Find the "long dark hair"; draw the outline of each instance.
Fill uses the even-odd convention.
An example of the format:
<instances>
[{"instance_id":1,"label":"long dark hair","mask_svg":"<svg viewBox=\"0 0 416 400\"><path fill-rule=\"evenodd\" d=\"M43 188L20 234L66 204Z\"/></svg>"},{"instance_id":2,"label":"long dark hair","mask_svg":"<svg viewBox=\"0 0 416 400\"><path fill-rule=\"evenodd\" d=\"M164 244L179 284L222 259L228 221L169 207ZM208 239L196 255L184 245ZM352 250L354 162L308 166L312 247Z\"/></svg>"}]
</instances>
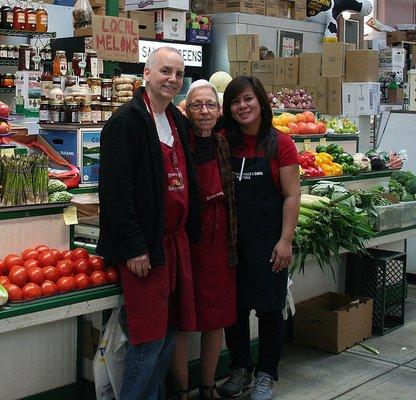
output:
<instances>
[{"instance_id":1,"label":"long dark hair","mask_svg":"<svg viewBox=\"0 0 416 400\"><path fill-rule=\"evenodd\" d=\"M267 94L261 82L256 77L238 76L231 81L226 88L223 97L223 109L224 125L227 130L229 143L232 150L243 147L243 141L241 135L241 130L239 125L232 116L231 111L231 102L235 99L245 90L249 87L252 89L258 100L261 108L261 121L259 130L257 150L264 150L266 158L274 158L277 152L277 139L272 126L272 112Z\"/></svg>"}]
</instances>

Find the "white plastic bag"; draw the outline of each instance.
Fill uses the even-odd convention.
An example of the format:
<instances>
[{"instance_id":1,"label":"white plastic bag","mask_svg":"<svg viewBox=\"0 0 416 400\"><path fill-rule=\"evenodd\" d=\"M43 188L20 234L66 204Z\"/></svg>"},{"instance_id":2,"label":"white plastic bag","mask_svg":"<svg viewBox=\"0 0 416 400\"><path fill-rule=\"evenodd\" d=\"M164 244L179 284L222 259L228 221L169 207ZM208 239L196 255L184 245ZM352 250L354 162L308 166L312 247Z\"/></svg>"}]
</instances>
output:
<instances>
[{"instance_id":1,"label":"white plastic bag","mask_svg":"<svg viewBox=\"0 0 416 400\"><path fill-rule=\"evenodd\" d=\"M107 323L106 328L100 342L93 361L93 367L96 395L97 400L119 400L119 395L121 387L124 368L124 361L126 354L126 349L128 340L121 327L120 322L120 309L115 307Z\"/></svg>"},{"instance_id":2,"label":"white plastic bag","mask_svg":"<svg viewBox=\"0 0 416 400\"><path fill-rule=\"evenodd\" d=\"M74 6L72 14L73 14L73 28L81 28L93 25L92 24L92 18L94 14L91 6L88 0L77 0Z\"/></svg>"}]
</instances>

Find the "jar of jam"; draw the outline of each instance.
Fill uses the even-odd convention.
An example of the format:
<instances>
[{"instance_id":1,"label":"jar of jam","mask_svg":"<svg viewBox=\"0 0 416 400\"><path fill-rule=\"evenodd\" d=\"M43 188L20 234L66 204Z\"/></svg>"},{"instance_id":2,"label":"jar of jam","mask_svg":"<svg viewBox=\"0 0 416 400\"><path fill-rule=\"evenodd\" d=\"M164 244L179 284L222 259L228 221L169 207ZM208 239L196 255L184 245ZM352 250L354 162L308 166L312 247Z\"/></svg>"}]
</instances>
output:
<instances>
[{"instance_id":1,"label":"jar of jam","mask_svg":"<svg viewBox=\"0 0 416 400\"><path fill-rule=\"evenodd\" d=\"M13 10L13 29L18 30L24 30L25 28L25 14L21 4L21 0L17 0L15 5L12 10Z\"/></svg>"},{"instance_id":2,"label":"jar of jam","mask_svg":"<svg viewBox=\"0 0 416 400\"><path fill-rule=\"evenodd\" d=\"M14 46L7 46L7 59L12 60L14 57Z\"/></svg>"},{"instance_id":3,"label":"jar of jam","mask_svg":"<svg viewBox=\"0 0 416 400\"><path fill-rule=\"evenodd\" d=\"M83 123L91 123L92 121L92 116L91 112L92 112L90 104L84 103L80 108L80 122Z\"/></svg>"},{"instance_id":4,"label":"jar of jam","mask_svg":"<svg viewBox=\"0 0 416 400\"><path fill-rule=\"evenodd\" d=\"M86 53L86 72L88 76L97 77L98 75L98 54L97 52L92 50L88 50Z\"/></svg>"},{"instance_id":5,"label":"jar of jam","mask_svg":"<svg viewBox=\"0 0 416 400\"><path fill-rule=\"evenodd\" d=\"M111 103L112 97L112 79L102 79L101 84L101 102L104 103Z\"/></svg>"},{"instance_id":6,"label":"jar of jam","mask_svg":"<svg viewBox=\"0 0 416 400\"><path fill-rule=\"evenodd\" d=\"M96 77L91 77L86 79L86 81L89 87L90 87L92 99L98 101L102 100L101 99L101 87L102 83L100 78Z\"/></svg>"},{"instance_id":7,"label":"jar of jam","mask_svg":"<svg viewBox=\"0 0 416 400\"><path fill-rule=\"evenodd\" d=\"M104 122L108 121L108 120L112 115L112 108L111 103L103 102L101 104L101 121Z\"/></svg>"},{"instance_id":8,"label":"jar of jam","mask_svg":"<svg viewBox=\"0 0 416 400\"><path fill-rule=\"evenodd\" d=\"M77 123L81 122L80 121L80 109L76 102L68 102L70 103L66 103L65 110L66 122Z\"/></svg>"},{"instance_id":9,"label":"jar of jam","mask_svg":"<svg viewBox=\"0 0 416 400\"><path fill-rule=\"evenodd\" d=\"M49 100L52 106L52 104L54 104L63 102L64 95L62 90L61 87L61 83L59 78L54 78L52 87L49 92Z\"/></svg>"},{"instance_id":10,"label":"jar of jam","mask_svg":"<svg viewBox=\"0 0 416 400\"><path fill-rule=\"evenodd\" d=\"M56 50L55 57L53 61L53 76L66 76L67 72L67 61L65 53L65 51L60 50Z\"/></svg>"},{"instance_id":11,"label":"jar of jam","mask_svg":"<svg viewBox=\"0 0 416 400\"><path fill-rule=\"evenodd\" d=\"M27 71L30 69L31 53L31 47L27 44L21 44L19 47L19 51L18 70L21 71Z\"/></svg>"},{"instance_id":12,"label":"jar of jam","mask_svg":"<svg viewBox=\"0 0 416 400\"><path fill-rule=\"evenodd\" d=\"M70 87L76 85L77 78L75 77L77 76L67 76L65 82L65 88Z\"/></svg>"},{"instance_id":13,"label":"jar of jam","mask_svg":"<svg viewBox=\"0 0 416 400\"><path fill-rule=\"evenodd\" d=\"M92 123L97 123L101 121L101 105L99 101L92 101L91 104L91 119Z\"/></svg>"},{"instance_id":14,"label":"jar of jam","mask_svg":"<svg viewBox=\"0 0 416 400\"><path fill-rule=\"evenodd\" d=\"M73 74L76 76L81 76L81 68L79 65L79 63L83 61L83 57L84 57L83 53L73 53L72 64Z\"/></svg>"},{"instance_id":15,"label":"jar of jam","mask_svg":"<svg viewBox=\"0 0 416 400\"><path fill-rule=\"evenodd\" d=\"M8 0L5 0L1 8L0 7L1 17L1 28L4 29L13 29L13 12L12 8L11 8Z\"/></svg>"},{"instance_id":16,"label":"jar of jam","mask_svg":"<svg viewBox=\"0 0 416 400\"><path fill-rule=\"evenodd\" d=\"M115 113L119 107L120 107L125 103L116 102L112 102L111 104L112 114L116 114Z\"/></svg>"},{"instance_id":17,"label":"jar of jam","mask_svg":"<svg viewBox=\"0 0 416 400\"><path fill-rule=\"evenodd\" d=\"M6 59L8 55L7 46L3 44L4 45L0 45L0 58L2 59Z\"/></svg>"},{"instance_id":18,"label":"jar of jam","mask_svg":"<svg viewBox=\"0 0 416 400\"><path fill-rule=\"evenodd\" d=\"M19 47L20 46L17 45L13 46L13 58L14 60L18 60L19 56Z\"/></svg>"},{"instance_id":19,"label":"jar of jam","mask_svg":"<svg viewBox=\"0 0 416 400\"><path fill-rule=\"evenodd\" d=\"M65 116L65 111L63 102L51 102L50 109L50 122L53 123L62 123L66 121Z\"/></svg>"},{"instance_id":20,"label":"jar of jam","mask_svg":"<svg viewBox=\"0 0 416 400\"><path fill-rule=\"evenodd\" d=\"M47 123L50 121L50 117L49 112L50 114L49 105L49 101L45 100L42 100L40 104L39 111L39 122L42 123Z\"/></svg>"},{"instance_id":21,"label":"jar of jam","mask_svg":"<svg viewBox=\"0 0 416 400\"><path fill-rule=\"evenodd\" d=\"M15 87L14 76L14 75L10 73L5 73L3 77L3 87L7 88L11 88Z\"/></svg>"}]
</instances>

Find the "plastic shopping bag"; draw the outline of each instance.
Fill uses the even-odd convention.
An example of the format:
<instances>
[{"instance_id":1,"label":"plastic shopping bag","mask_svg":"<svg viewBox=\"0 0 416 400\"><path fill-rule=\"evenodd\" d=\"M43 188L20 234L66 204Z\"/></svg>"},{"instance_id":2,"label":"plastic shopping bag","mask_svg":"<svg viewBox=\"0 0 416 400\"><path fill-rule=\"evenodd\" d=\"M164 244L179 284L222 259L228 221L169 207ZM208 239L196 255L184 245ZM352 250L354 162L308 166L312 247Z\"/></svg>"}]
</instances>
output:
<instances>
[{"instance_id":1,"label":"plastic shopping bag","mask_svg":"<svg viewBox=\"0 0 416 400\"><path fill-rule=\"evenodd\" d=\"M88 0L77 0L74 6L72 14L73 14L73 28L81 28L93 25L92 24L93 10Z\"/></svg>"},{"instance_id":2,"label":"plastic shopping bag","mask_svg":"<svg viewBox=\"0 0 416 400\"><path fill-rule=\"evenodd\" d=\"M124 368L124 360L126 355L127 337L121 327L120 322L120 309L115 307L107 323L106 328L100 342L93 361L93 367L96 395L97 400L118 400L121 387Z\"/></svg>"}]
</instances>

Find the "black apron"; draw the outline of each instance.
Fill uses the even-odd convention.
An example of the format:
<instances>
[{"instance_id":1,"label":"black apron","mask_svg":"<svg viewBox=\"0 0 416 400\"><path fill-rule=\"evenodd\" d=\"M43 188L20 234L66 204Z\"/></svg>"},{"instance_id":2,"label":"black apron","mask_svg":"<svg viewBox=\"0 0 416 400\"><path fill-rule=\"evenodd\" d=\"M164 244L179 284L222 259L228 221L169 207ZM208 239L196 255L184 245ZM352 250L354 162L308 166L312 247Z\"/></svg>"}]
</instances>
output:
<instances>
[{"instance_id":1,"label":"black apron","mask_svg":"<svg viewBox=\"0 0 416 400\"><path fill-rule=\"evenodd\" d=\"M270 260L274 247L280 238L282 229L283 197L277 190L273 180L269 160L263 157L246 158L242 175L240 181L240 176L243 159L232 157L232 166L235 177L235 192L238 220L238 250L239 264L237 269L238 309L254 309L258 311L279 311L285 307L287 290L288 268L284 269L278 273L273 272L272 268L273 264Z\"/></svg>"}]
</instances>

